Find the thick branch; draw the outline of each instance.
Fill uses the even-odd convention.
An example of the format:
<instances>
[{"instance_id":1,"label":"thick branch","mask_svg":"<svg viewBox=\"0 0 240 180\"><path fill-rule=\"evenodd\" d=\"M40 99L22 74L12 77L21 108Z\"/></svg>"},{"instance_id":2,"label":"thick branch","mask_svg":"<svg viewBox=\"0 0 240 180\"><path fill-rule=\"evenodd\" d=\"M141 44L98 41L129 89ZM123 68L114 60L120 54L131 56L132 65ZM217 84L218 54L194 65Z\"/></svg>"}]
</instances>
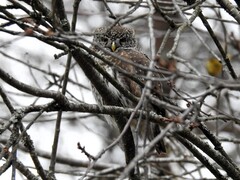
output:
<instances>
[{"instance_id":1,"label":"thick branch","mask_svg":"<svg viewBox=\"0 0 240 180\"><path fill-rule=\"evenodd\" d=\"M57 101L58 103L63 104L67 104L68 102L66 98L59 92L47 90L39 89L26 84L19 81L11 76L0 68L0 78L4 81L10 85L23 92L30 94L34 96L47 98L51 98Z\"/></svg>"},{"instance_id":2,"label":"thick branch","mask_svg":"<svg viewBox=\"0 0 240 180\"><path fill-rule=\"evenodd\" d=\"M195 135L189 131L187 130L183 130L185 131L178 131L177 134L184 138L185 138L189 141L194 144L210 157L220 166L224 169L229 176L230 177L235 180L240 179L237 177L240 177L240 171L233 166L232 164L227 161L225 157L221 155L218 151L214 150L206 143L205 143L199 138Z\"/></svg>"},{"instance_id":3,"label":"thick branch","mask_svg":"<svg viewBox=\"0 0 240 180\"><path fill-rule=\"evenodd\" d=\"M210 172L212 172L214 176L218 179L225 180L226 180L228 179L224 177L213 164L210 164L209 160L200 153L194 146L195 145L193 145L184 138L180 136L177 134L176 133L176 138L190 151L192 152L194 156L202 162L202 164L208 168Z\"/></svg>"},{"instance_id":4,"label":"thick branch","mask_svg":"<svg viewBox=\"0 0 240 180\"><path fill-rule=\"evenodd\" d=\"M103 81L103 80L99 75L98 73L87 61L91 60L91 57L83 52L82 50L78 49L73 49L72 54L76 61L80 66L88 78L97 90L108 106L109 105L113 105L122 106L122 105L119 99L106 85ZM125 154L126 162L127 164L134 158L135 154L135 147L133 138L132 133L130 128L129 126L122 138ZM119 129L121 131L123 130L128 119L120 114L114 116ZM133 170L130 174L131 177L134 177L134 172Z\"/></svg>"}]
</instances>

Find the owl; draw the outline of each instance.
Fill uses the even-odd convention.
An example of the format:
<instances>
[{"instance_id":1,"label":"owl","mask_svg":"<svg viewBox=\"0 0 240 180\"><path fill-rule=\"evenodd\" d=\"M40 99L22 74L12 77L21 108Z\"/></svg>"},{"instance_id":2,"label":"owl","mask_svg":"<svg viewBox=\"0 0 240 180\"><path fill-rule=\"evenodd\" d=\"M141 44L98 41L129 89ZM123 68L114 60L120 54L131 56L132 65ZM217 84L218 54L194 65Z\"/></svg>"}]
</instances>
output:
<instances>
[{"instance_id":1,"label":"owl","mask_svg":"<svg viewBox=\"0 0 240 180\"><path fill-rule=\"evenodd\" d=\"M129 74L135 76L143 85L147 81L143 78L147 75L147 71L134 65L134 64L141 65L147 67L149 66L150 61L145 54L138 50L134 30L131 28L119 26L115 26L111 28L107 27L103 27L96 29L94 33L93 44L91 48L100 55L112 63L114 65L109 65L98 59L96 59L97 63L101 66L115 79L125 88L138 98L142 95L143 86L133 80L122 73L116 70L115 66L116 67L120 68ZM139 134L142 138L147 128L147 136L149 140L151 140L160 133L160 129L158 125L150 122L148 125L146 120L142 120L140 124ZM110 83L103 77L104 81L115 94L119 99L123 107L127 107L134 108L136 104L128 99L124 96ZM104 100L97 91L94 87L92 87L94 96L97 102L100 106L105 104ZM153 82L152 87L153 94L157 95L162 93L161 84L159 83ZM165 117L165 110L150 104L148 108ZM165 146L163 141L159 141L156 145L156 149L158 153L166 152ZM118 130L118 128L113 117L106 114L106 119L108 123ZM123 58L127 61L122 61L118 58L112 56L105 52L104 50L115 53L119 57ZM131 124L131 129L136 128L137 120L133 120ZM153 76L157 77L160 75L154 73ZM127 63L131 62L135 64Z\"/></svg>"}]
</instances>

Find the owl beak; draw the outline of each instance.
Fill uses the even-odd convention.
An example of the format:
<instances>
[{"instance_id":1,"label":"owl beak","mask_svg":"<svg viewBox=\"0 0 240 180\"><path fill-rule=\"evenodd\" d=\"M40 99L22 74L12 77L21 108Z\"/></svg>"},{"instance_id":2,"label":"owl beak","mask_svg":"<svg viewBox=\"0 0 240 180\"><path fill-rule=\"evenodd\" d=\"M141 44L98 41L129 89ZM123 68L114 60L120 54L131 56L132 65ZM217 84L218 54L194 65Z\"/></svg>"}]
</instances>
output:
<instances>
[{"instance_id":1,"label":"owl beak","mask_svg":"<svg viewBox=\"0 0 240 180\"><path fill-rule=\"evenodd\" d=\"M113 53L115 51L117 47L116 48L116 43L113 41L111 45L111 49Z\"/></svg>"}]
</instances>

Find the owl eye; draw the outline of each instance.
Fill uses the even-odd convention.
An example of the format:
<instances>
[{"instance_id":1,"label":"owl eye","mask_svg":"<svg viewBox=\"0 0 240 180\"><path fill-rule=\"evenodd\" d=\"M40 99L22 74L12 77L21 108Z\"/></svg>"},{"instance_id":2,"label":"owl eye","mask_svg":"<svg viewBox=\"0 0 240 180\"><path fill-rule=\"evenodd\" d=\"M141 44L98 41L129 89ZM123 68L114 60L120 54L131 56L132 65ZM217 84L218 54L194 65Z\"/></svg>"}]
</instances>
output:
<instances>
[{"instance_id":1,"label":"owl eye","mask_svg":"<svg viewBox=\"0 0 240 180\"><path fill-rule=\"evenodd\" d=\"M102 43L106 44L108 43L108 38L104 37L101 37L100 40L100 42L104 42Z\"/></svg>"},{"instance_id":2,"label":"owl eye","mask_svg":"<svg viewBox=\"0 0 240 180\"><path fill-rule=\"evenodd\" d=\"M121 45L126 44L127 40L127 39L128 38L124 37L120 39L120 43Z\"/></svg>"}]
</instances>

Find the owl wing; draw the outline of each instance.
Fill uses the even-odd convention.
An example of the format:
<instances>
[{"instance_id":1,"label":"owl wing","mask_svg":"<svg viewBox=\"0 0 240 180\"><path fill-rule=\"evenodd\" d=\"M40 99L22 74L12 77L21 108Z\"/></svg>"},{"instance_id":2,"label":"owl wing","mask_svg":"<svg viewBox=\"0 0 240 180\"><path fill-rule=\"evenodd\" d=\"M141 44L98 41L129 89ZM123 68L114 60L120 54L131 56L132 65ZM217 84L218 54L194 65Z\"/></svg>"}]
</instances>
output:
<instances>
[{"instance_id":1,"label":"owl wing","mask_svg":"<svg viewBox=\"0 0 240 180\"><path fill-rule=\"evenodd\" d=\"M120 57L122 57L128 61L132 62L137 65L141 65L145 67L149 67L150 61L148 57L143 53L140 52L133 49L123 49L116 52ZM115 64L130 74L131 74L136 77L144 84L145 84L146 80L145 78L147 74L147 70L119 60L115 60ZM136 82L125 76L126 77L122 76L124 82L123 85L133 94L138 97L140 97L142 92L142 86L140 85ZM152 85L152 94L159 97L161 96L163 91L162 90L161 83L159 82L153 82ZM151 75L154 77L160 77L161 75L155 72Z\"/></svg>"},{"instance_id":2,"label":"owl wing","mask_svg":"<svg viewBox=\"0 0 240 180\"><path fill-rule=\"evenodd\" d=\"M126 49L122 50L118 50L116 53L128 61L135 63L137 65L141 65L147 67L149 67L150 61L148 57L143 53L140 52L133 49ZM137 77L143 84L147 81L143 78L147 75L147 70L145 70L141 68L125 62L119 60L115 60L115 64L130 74ZM124 87L128 89L131 93L138 97L140 97L142 93L142 89L143 87L128 77L122 74L119 78ZM158 125L154 123L150 123L149 126L150 129L148 134L148 138L151 140L158 135L161 131ZM152 91L154 96L158 95L162 95L162 91L161 84L160 82L153 82L152 85ZM165 152L166 152L166 149L163 141L161 139L156 145L156 149L158 153ZM153 104L151 106L153 110L157 113L162 115L163 116L167 115L166 114L164 109ZM160 74L154 73L153 72L153 77L160 77Z\"/></svg>"}]
</instances>

